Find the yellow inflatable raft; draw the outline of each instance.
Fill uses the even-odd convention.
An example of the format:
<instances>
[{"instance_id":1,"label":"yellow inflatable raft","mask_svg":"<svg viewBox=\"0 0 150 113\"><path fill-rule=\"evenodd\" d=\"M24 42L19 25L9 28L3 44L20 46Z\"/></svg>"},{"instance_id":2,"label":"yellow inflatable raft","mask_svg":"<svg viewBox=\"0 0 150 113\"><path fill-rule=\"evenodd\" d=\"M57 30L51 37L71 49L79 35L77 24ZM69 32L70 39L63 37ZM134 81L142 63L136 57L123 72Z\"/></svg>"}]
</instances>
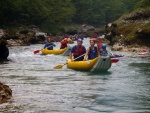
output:
<instances>
[{"instance_id":1,"label":"yellow inflatable raft","mask_svg":"<svg viewBox=\"0 0 150 113\"><path fill-rule=\"evenodd\" d=\"M58 49L54 50L42 49L41 51L43 55L52 54L59 55L64 53L67 49L68 48L63 48L65 49Z\"/></svg>"},{"instance_id":2,"label":"yellow inflatable raft","mask_svg":"<svg viewBox=\"0 0 150 113\"><path fill-rule=\"evenodd\" d=\"M96 58L91 60L83 61L72 61L72 63L70 59L67 59L67 68L81 70L88 70L92 69L93 65L94 66L98 59L98 57Z\"/></svg>"},{"instance_id":3,"label":"yellow inflatable raft","mask_svg":"<svg viewBox=\"0 0 150 113\"><path fill-rule=\"evenodd\" d=\"M107 71L111 66L111 60L109 56L102 56L95 58L95 59L83 61L72 61L69 59L67 59L67 64L66 62L67 68L68 68L76 70L81 70L90 71L94 72L92 71Z\"/></svg>"}]
</instances>

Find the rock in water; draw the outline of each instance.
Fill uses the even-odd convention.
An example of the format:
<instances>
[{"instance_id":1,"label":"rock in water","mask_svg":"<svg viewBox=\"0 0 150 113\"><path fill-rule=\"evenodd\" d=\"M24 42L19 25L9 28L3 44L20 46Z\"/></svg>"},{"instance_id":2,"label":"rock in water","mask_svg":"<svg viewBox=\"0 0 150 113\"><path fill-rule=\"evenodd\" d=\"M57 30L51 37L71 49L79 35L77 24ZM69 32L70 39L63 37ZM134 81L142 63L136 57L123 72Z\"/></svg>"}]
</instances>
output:
<instances>
[{"instance_id":1,"label":"rock in water","mask_svg":"<svg viewBox=\"0 0 150 113\"><path fill-rule=\"evenodd\" d=\"M11 99L12 95L12 91L9 86L5 85L4 84L0 82L0 104L5 102L9 99Z\"/></svg>"},{"instance_id":2,"label":"rock in water","mask_svg":"<svg viewBox=\"0 0 150 113\"><path fill-rule=\"evenodd\" d=\"M1 39L0 40L0 59L7 59L7 58L9 55L9 50L6 45L7 43L5 40Z\"/></svg>"},{"instance_id":3,"label":"rock in water","mask_svg":"<svg viewBox=\"0 0 150 113\"><path fill-rule=\"evenodd\" d=\"M0 59L7 59L7 58L9 55L9 51L7 47L5 46L0 45Z\"/></svg>"}]
</instances>

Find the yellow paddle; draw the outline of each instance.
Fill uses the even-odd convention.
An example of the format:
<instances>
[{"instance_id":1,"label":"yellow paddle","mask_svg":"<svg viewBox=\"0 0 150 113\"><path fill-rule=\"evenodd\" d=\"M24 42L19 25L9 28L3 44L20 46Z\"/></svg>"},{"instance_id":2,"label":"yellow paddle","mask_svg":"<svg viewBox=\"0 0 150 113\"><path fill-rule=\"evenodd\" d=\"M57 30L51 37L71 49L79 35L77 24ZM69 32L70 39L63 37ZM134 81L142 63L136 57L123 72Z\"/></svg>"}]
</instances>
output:
<instances>
[{"instance_id":1,"label":"yellow paddle","mask_svg":"<svg viewBox=\"0 0 150 113\"><path fill-rule=\"evenodd\" d=\"M60 64L54 67L53 69L61 69L64 65L68 64L66 63L64 64ZM74 59L73 60L73 61L85 55L86 54L82 54L82 55Z\"/></svg>"}]
</instances>

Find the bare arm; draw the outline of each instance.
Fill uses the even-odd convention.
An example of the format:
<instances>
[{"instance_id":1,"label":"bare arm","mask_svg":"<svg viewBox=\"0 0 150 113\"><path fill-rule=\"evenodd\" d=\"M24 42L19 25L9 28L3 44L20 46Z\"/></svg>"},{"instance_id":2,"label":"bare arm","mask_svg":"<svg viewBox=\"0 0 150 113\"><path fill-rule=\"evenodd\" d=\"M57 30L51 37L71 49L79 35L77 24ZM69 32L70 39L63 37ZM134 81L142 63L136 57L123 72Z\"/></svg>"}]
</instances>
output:
<instances>
[{"instance_id":1,"label":"bare arm","mask_svg":"<svg viewBox=\"0 0 150 113\"><path fill-rule=\"evenodd\" d=\"M100 51L97 47L97 54L99 58L100 55Z\"/></svg>"},{"instance_id":2,"label":"bare arm","mask_svg":"<svg viewBox=\"0 0 150 113\"><path fill-rule=\"evenodd\" d=\"M72 52L70 52L69 57L70 55L70 59L72 59Z\"/></svg>"},{"instance_id":3,"label":"bare arm","mask_svg":"<svg viewBox=\"0 0 150 113\"><path fill-rule=\"evenodd\" d=\"M88 47L83 60L85 61L86 60L89 53L89 49Z\"/></svg>"}]
</instances>

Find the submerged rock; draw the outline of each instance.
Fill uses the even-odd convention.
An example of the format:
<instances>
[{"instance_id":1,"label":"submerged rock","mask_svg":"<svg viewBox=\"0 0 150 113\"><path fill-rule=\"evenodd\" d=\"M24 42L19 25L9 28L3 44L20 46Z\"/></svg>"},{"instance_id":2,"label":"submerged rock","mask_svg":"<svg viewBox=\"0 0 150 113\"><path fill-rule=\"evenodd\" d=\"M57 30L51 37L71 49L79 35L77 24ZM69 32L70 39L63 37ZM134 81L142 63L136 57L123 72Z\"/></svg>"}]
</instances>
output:
<instances>
[{"instance_id":1,"label":"submerged rock","mask_svg":"<svg viewBox=\"0 0 150 113\"><path fill-rule=\"evenodd\" d=\"M11 99L12 95L12 91L9 86L4 84L0 82L0 104L4 103L5 102L10 99Z\"/></svg>"}]
</instances>

